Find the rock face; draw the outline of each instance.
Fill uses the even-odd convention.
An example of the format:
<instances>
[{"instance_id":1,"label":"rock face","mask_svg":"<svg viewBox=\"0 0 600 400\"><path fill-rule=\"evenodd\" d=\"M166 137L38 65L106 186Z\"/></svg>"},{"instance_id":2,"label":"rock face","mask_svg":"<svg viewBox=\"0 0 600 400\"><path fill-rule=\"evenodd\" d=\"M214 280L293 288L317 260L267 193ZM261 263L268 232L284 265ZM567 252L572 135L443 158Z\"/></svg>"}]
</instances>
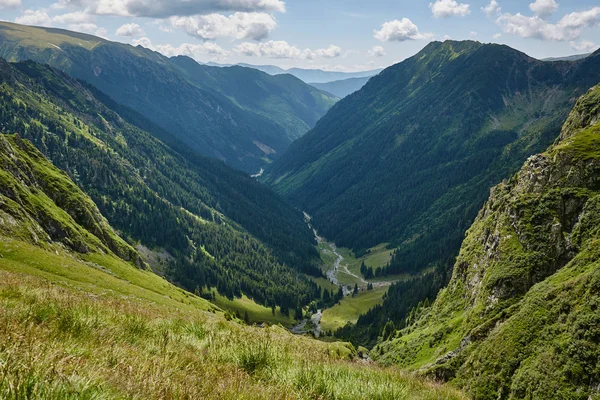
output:
<instances>
[{"instance_id":1,"label":"rock face","mask_svg":"<svg viewBox=\"0 0 600 400\"><path fill-rule=\"evenodd\" d=\"M451 283L440 294L428 313L417 323L403 331L401 337L381 344L372 354L380 354L380 361L420 368L424 373L453 381L478 399L551 398L595 398L600 377L600 235L600 87L595 87L580 99L565 123L559 139L545 153L530 157L516 176L492 189L490 197L467 234L456 262Z\"/></svg>"}]
</instances>

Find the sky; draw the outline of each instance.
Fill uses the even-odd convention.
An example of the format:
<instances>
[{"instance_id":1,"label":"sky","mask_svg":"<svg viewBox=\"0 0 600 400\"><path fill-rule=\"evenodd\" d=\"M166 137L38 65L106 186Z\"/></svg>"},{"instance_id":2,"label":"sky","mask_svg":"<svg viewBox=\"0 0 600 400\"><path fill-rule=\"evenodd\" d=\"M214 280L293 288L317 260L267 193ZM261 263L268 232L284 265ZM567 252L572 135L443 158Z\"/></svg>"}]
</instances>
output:
<instances>
[{"instance_id":1,"label":"sky","mask_svg":"<svg viewBox=\"0 0 600 400\"><path fill-rule=\"evenodd\" d=\"M324 0L0 0L0 19L23 24L63 28L92 34L112 40L146 47L170 56L183 54L202 62L268 64L285 68L296 67L343 71L360 71L386 67L412 56L433 40L475 40L509 45L536 58L556 57L592 52L600 47L600 0Z\"/></svg>"}]
</instances>

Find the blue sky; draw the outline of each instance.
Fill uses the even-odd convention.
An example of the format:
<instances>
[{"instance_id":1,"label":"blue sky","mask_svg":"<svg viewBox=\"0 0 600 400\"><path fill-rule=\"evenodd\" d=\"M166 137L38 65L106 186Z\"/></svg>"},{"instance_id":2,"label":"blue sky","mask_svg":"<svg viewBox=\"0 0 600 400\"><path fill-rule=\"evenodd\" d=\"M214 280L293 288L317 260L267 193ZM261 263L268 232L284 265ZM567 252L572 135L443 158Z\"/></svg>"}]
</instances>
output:
<instances>
[{"instance_id":1,"label":"blue sky","mask_svg":"<svg viewBox=\"0 0 600 400\"><path fill-rule=\"evenodd\" d=\"M353 71L385 67L412 56L432 40L452 39L457 40L471 39L506 44L537 58L552 57L584 53L598 49L600 42L600 2L596 0L412 0L121 0L0 0L0 19L32 25L60 27L95 34L116 41L143 45L168 55L186 54L201 62L271 64L286 67L294 66Z\"/></svg>"}]
</instances>

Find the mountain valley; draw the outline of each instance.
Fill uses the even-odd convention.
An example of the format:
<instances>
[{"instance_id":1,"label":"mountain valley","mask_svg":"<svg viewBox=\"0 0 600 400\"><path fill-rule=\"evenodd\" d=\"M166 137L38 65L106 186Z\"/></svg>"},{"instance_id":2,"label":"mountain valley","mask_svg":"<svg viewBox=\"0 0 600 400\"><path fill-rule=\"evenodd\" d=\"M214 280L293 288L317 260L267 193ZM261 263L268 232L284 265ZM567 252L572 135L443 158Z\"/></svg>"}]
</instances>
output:
<instances>
[{"instance_id":1,"label":"mountain valley","mask_svg":"<svg viewBox=\"0 0 600 400\"><path fill-rule=\"evenodd\" d=\"M391 41L429 41L417 54L382 70L369 58L342 73L319 66L356 58L351 50L331 45L300 46L265 39L259 23L283 18L279 2L241 2L250 9L224 18L220 1L214 14L186 34L203 39L170 52L165 45L135 46L72 30L0 21L0 399L44 399L398 399L431 400L600 399L600 52L539 60L506 45L467 40L435 41L423 30L404 40L383 40L399 20L374 32L375 39L389 43L365 50L360 56L385 59ZM177 14L168 18L153 16L140 32L125 33L127 43L151 43L137 38L155 29L172 38L171 24L196 18ZM237 48L206 37L215 17L222 35L236 21ZM146 5L123 2L118 9L129 18ZM94 16L117 11L103 3ZM238 62L262 54L260 65ZM184 1L179 13L199 4ZM217 54L209 64L198 55ZM355 14L353 26L368 16ZM154 2L157 16L165 4ZM281 68L295 60L298 68ZM286 13L298 10L288 2Z\"/></svg>"}]
</instances>

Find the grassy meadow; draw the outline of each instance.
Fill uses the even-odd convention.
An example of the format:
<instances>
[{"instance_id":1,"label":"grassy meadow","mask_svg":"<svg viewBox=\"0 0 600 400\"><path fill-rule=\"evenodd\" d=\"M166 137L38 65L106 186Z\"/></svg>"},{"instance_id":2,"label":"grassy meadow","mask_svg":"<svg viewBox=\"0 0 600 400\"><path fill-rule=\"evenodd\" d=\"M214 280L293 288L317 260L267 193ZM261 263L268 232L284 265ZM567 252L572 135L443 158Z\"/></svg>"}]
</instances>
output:
<instances>
[{"instance_id":1,"label":"grassy meadow","mask_svg":"<svg viewBox=\"0 0 600 400\"><path fill-rule=\"evenodd\" d=\"M326 343L302 336L294 336L278 324L261 328L248 326L237 320L228 320L220 309L200 298L176 288L152 273L138 270L113 256L93 254L78 256L59 250L43 250L20 241L2 238L0 242L0 399L27 399L309 399L460 399L465 398L452 388L417 379L395 368L383 368L357 360L355 348L345 343Z\"/></svg>"}]
</instances>

